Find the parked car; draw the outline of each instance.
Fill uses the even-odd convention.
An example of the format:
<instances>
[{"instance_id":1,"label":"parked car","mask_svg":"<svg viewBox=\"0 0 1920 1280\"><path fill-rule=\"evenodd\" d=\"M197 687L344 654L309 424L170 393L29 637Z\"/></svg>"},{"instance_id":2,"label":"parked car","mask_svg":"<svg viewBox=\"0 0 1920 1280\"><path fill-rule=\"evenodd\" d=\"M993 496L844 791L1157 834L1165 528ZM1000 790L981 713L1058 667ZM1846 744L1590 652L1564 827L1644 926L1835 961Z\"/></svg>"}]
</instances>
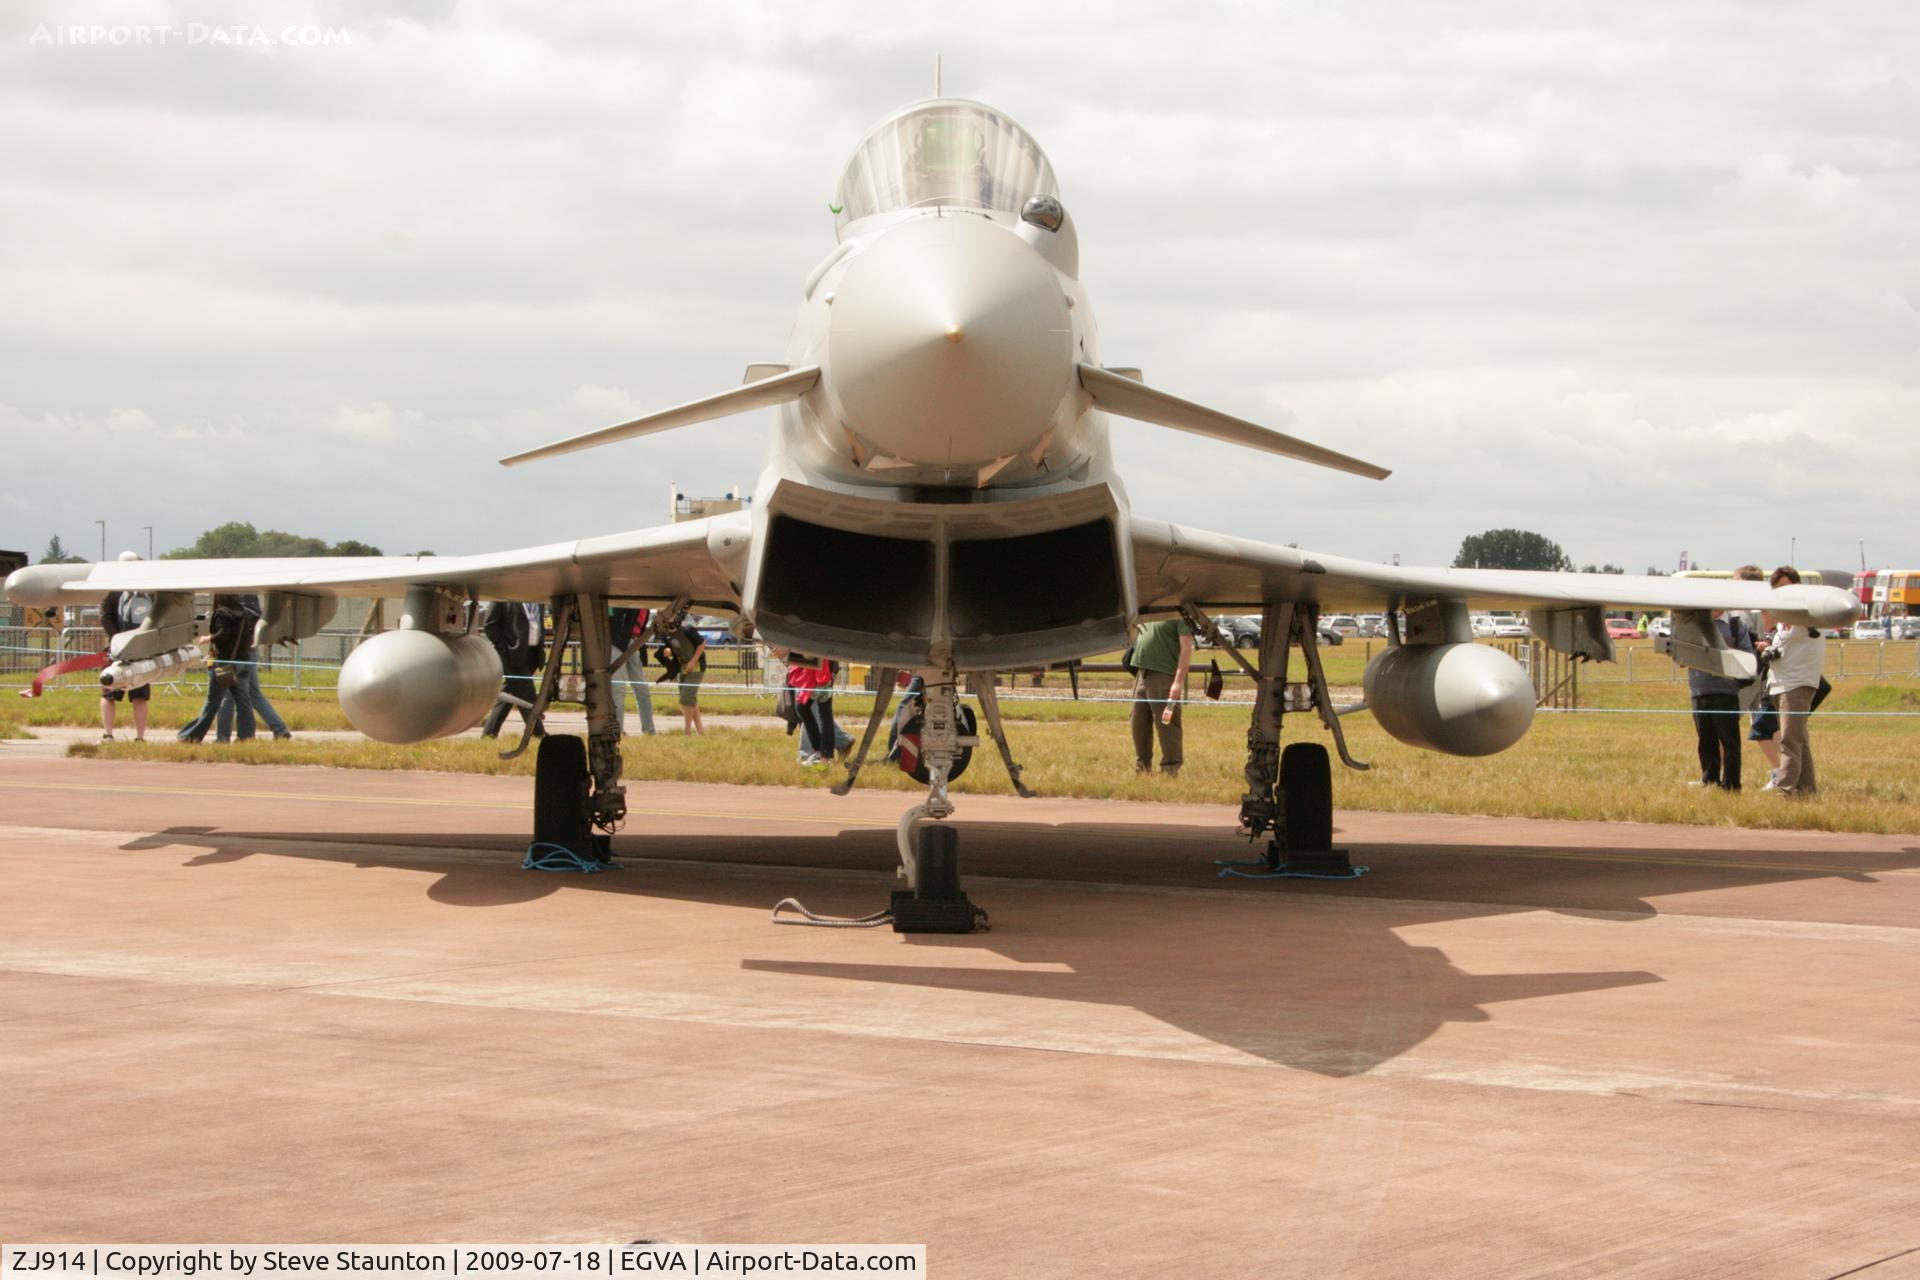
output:
<instances>
[{"instance_id":1,"label":"parked car","mask_svg":"<svg viewBox=\"0 0 1920 1280\"><path fill-rule=\"evenodd\" d=\"M1671 617L1667 614L1653 619L1647 633L1648 635L1657 638L1664 637L1671 638Z\"/></svg>"},{"instance_id":2,"label":"parked car","mask_svg":"<svg viewBox=\"0 0 1920 1280\"><path fill-rule=\"evenodd\" d=\"M1344 641L1344 636L1331 625L1331 619L1322 618L1318 624L1317 633L1319 643L1328 646L1340 646Z\"/></svg>"},{"instance_id":3,"label":"parked car","mask_svg":"<svg viewBox=\"0 0 1920 1280\"><path fill-rule=\"evenodd\" d=\"M1213 620L1220 632L1234 647L1242 649L1257 648L1262 638L1262 620L1258 615L1218 616ZM1342 643L1343 637L1329 626L1330 620L1322 618L1318 627L1318 637L1321 645L1336 646ZM1197 644L1204 646L1205 640L1197 640Z\"/></svg>"},{"instance_id":4,"label":"parked car","mask_svg":"<svg viewBox=\"0 0 1920 1280\"><path fill-rule=\"evenodd\" d=\"M1355 615L1330 615L1322 618L1322 623L1329 629L1343 637L1359 636L1360 632L1360 623Z\"/></svg>"},{"instance_id":5,"label":"parked car","mask_svg":"<svg viewBox=\"0 0 1920 1280\"><path fill-rule=\"evenodd\" d=\"M1888 619L1888 638L1900 640L1909 639L1920 639L1920 615L1913 615Z\"/></svg>"},{"instance_id":6,"label":"parked car","mask_svg":"<svg viewBox=\"0 0 1920 1280\"><path fill-rule=\"evenodd\" d=\"M1524 638L1531 635L1531 628L1526 620L1516 615L1494 615L1492 635L1497 638Z\"/></svg>"},{"instance_id":7,"label":"parked car","mask_svg":"<svg viewBox=\"0 0 1920 1280\"><path fill-rule=\"evenodd\" d=\"M1607 634L1610 639L1642 638L1644 634L1632 618L1615 617L1606 619Z\"/></svg>"},{"instance_id":8,"label":"parked car","mask_svg":"<svg viewBox=\"0 0 1920 1280\"><path fill-rule=\"evenodd\" d=\"M1851 638L1858 640L1885 640L1890 638L1890 629L1887 619L1862 619L1851 628Z\"/></svg>"},{"instance_id":9,"label":"parked car","mask_svg":"<svg viewBox=\"0 0 1920 1280\"><path fill-rule=\"evenodd\" d=\"M735 645L739 643L731 630L733 620L723 616L713 615L690 615L687 621L701 636L709 648Z\"/></svg>"},{"instance_id":10,"label":"parked car","mask_svg":"<svg viewBox=\"0 0 1920 1280\"><path fill-rule=\"evenodd\" d=\"M1491 637L1494 633L1494 620L1491 614L1473 614L1470 619L1472 634L1477 637Z\"/></svg>"},{"instance_id":11,"label":"parked car","mask_svg":"<svg viewBox=\"0 0 1920 1280\"><path fill-rule=\"evenodd\" d=\"M1223 637L1235 647L1242 648L1259 645L1262 631L1261 617L1248 615L1218 617L1214 620Z\"/></svg>"}]
</instances>

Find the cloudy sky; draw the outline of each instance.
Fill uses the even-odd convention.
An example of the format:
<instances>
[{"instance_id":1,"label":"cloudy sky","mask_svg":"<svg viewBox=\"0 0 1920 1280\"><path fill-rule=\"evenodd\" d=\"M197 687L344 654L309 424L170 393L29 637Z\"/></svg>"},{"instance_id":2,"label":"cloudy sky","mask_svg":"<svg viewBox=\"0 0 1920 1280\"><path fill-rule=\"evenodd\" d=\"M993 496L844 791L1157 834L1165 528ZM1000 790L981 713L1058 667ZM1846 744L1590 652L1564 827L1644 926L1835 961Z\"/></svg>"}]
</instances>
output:
<instances>
[{"instance_id":1,"label":"cloudy sky","mask_svg":"<svg viewBox=\"0 0 1920 1280\"><path fill-rule=\"evenodd\" d=\"M8 5L0 26L0 545L38 553L52 534L91 555L106 518L110 548L178 545L226 519L400 550L471 551L637 527L663 520L670 481L702 495L754 480L765 424L752 416L506 472L498 455L736 385L747 361L781 359L805 274L834 243L827 201L847 154L873 120L930 90L934 54L944 54L947 92L987 100L1026 124L1050 155L1076 222L1108 363L1142 365L1150 383L1394 467L1379 485L1126 423L1116 438L1137 510L1162 518L1362 557L1446 563L1465 534L1505 524L1544 531L1581 563L1780 562L1838 566L1920 564L1920 8L1904 3L1160 5L529 3L271 6L80 3Z\"/></svg>"}]
</instances>

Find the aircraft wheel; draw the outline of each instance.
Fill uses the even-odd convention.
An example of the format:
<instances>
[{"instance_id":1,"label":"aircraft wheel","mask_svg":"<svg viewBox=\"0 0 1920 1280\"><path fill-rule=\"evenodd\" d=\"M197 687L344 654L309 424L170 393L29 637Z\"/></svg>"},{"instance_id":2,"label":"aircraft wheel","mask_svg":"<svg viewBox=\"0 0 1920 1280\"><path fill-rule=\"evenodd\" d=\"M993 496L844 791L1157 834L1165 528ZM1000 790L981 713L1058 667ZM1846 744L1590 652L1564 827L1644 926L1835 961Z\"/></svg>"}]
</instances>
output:
<instances>
[{"instance_id":1,"label":"aircraft wheel","mask_svg":"<svg viewBox=\"0 0 1920 1280\"><path fill-rule=\"evenodd\" d=\"M929 783L932 776L920 757L920 736L925 716L916 714L902 726L897 739L899 748L898 761L901 771L923 785ZM977 735L977 720L971 707L961 704L958 709L957 719L960 736L971 737ZM972 758L973 746L962 746L957 753L949 777L949 782L959 779L965 772Z\"/></svg>"},{"instance_id":2,"label":"aircraft wheel","mask_svg":"<svg viewBox=\"0 0 1920 1280\"><path fill-rule=\"evenodd\" d=\"M1283 804L1283 828L1281 832L1281 849L1289 853L1299 851L1324 851L1332 849L1333 815L1330 760L1326 748L1318 743L1299 742L1284 747L1280 763L1280 786Z\"/></svg>"},{"instance_id":3,"label":"aircraft wheel","mask_svg":"<svg viewBox=\"0 0 1920 1280\"><path fill-rule=\"evenodd\" d=\"M594 848L589 816L590 779L586 741L578 736L551 734L540 740L536 763L533 841L560 846L583 856L593 856Z\"/></svg>"}]
</instances>

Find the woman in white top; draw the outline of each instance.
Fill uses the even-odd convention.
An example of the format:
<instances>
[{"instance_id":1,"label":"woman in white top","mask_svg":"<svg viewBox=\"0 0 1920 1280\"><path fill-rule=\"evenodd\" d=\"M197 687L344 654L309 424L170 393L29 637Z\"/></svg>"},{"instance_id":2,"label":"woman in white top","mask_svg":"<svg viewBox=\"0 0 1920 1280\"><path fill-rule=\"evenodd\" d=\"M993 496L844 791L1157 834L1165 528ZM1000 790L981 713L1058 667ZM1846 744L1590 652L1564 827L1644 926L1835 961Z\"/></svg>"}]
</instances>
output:
<instances>
[{"instance_id":1,"label":"woman in white top","mask_svg":"<svg viewBox=\"0 0 1920 1280\"><path fill-rule=\"evenodd\" d=\"M1780 738L1781 765L1768 787L1788 796L1813 794L1818 784L1808 731L1813 699L1823 674L1825 640L1815 628L1784 624L1776 626L1764 653L1768 659L1767 690L1776 700L1781 721ZM1800 575L1791 566L1781 566L1769 577L1773 588L1800 583Z\"/></svg>"}]
</instances>

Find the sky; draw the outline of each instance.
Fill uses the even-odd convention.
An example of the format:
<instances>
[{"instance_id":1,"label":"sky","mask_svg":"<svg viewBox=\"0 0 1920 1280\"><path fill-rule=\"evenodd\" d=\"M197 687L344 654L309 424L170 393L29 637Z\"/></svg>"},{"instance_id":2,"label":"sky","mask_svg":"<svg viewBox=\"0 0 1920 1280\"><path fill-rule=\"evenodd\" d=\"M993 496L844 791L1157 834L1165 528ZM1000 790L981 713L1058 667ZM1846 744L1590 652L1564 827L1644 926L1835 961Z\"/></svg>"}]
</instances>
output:
<instances>
[{"instance_id":1,"label":"sky","mask_svg":"<svg viewBox=\"0 0 1920 1280\"><path fill-rule=\"evenodd\" d=\"M0 548L100 550L180 546L225 520L403 551L473 552L643 527L665 520L670 484L707 496L755 480L766 422L756 414L506 471L498 456L736 386L747 362L781 360L808 270L835 244L828 202L847 156L871 123L930 91L938 53L948 93L987 101L1026 125L1049 155L1075 222L1106 363L1141 366L1153 385L1394 468L1387 482L1359 480L1145 425L1116 422L1118 465L1143 516L1363 558L1447 564L1466 534L1508 525L1542 532L1587 563L1815 566L1920 566L1920 8L1908 3L1125 4L409 3L80 3L0 9Z\"/></svg>"}]
</instances>

